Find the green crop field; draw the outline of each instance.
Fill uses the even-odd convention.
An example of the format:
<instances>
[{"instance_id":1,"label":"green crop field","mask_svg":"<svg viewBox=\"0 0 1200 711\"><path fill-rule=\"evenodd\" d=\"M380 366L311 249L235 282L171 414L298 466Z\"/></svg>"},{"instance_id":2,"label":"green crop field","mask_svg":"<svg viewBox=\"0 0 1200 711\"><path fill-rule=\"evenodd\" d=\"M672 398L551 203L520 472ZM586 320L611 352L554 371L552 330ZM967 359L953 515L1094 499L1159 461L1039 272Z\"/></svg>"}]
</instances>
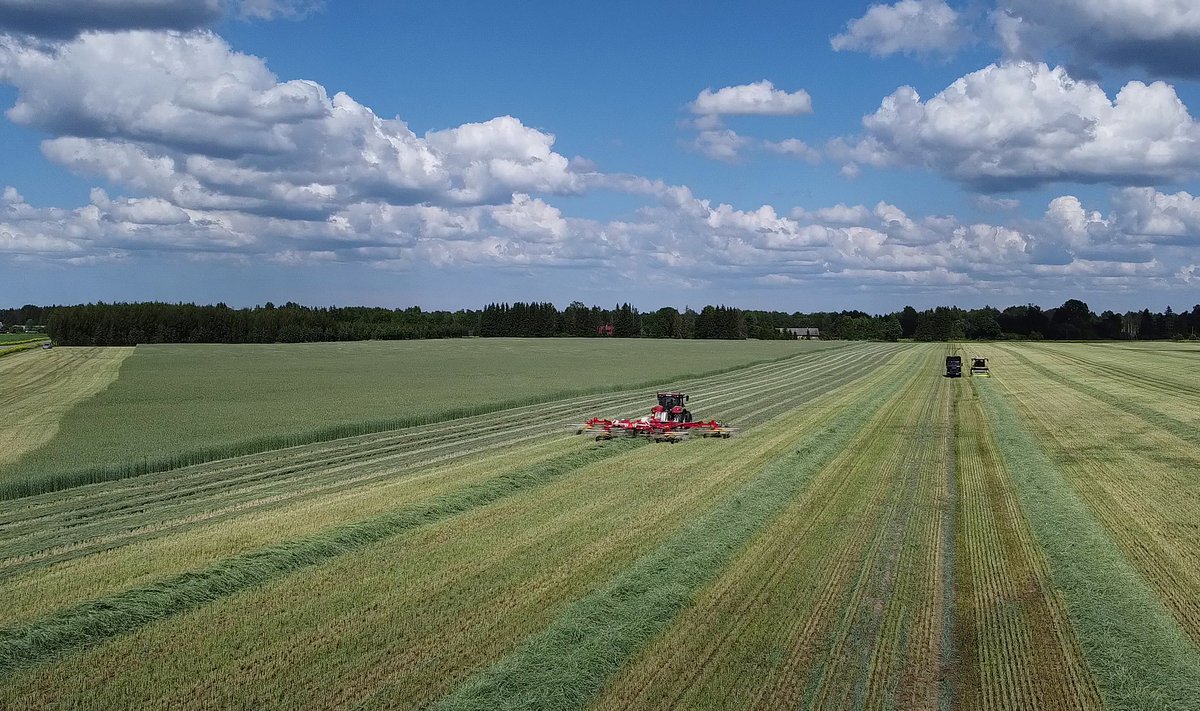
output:
<instances>
[{"instance_id":1,"label":"green crop field","mask_svg":"<svg viewBox=\"0 0 1200 711\"><path fill-rule=\"evenodd\" d=\"M596 392L778 359L798 352L838 347L817 341L714 342L695 347L686 342L655 340L619 342L590 339L478 339L449 341L325 343L290 345L141 345L121 367L118 380L58 420L56 437L11 463L0 453L0 494L11 481L31 481L30 471L52 488L65 476L74 481L112 478L303 443L433 421L584 392Z\"/></svg>"},{"instance_id":2,"label":"green crop field","mask_svg":"<svg viewBox=\"0 0 1200 711\"><path fill-rule=\"evenodd\" d=\"M16 344L31 342L41 343L49 339L45 334L27 333L0 333L0 347L9 346Z\"/></svg>"},{"instance_id":3,"label":"green crop field","mask_svg":"<svg viewBox=\"0 0 1200 711\"><path fill-rule=\"evenodd\" d=\"M736 343L486 339L474 341L31 351L0 360L0 442L24 449L4 462L0 525L0 709L784 709L1200 709L1200 349L1188 344L996 343L992 344ZM656 445L643 440L595 441L570 427L590 416L643 414L659 386L683 389L695 414L735 424L735 437ZM942 378L945 354L988 357L993 377Z\"/></svg>"}]
</instances>

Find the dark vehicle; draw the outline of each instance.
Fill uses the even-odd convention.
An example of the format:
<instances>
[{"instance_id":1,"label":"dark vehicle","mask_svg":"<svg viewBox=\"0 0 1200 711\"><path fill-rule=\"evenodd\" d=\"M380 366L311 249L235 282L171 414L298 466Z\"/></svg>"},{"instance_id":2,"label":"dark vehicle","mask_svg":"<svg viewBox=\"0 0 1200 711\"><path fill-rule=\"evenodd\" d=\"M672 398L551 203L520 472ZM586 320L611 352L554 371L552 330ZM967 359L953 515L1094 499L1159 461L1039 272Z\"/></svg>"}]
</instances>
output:
<instances>
[{"instance_id":1,"label":"dark vehicle","mask_svg":"<svg viewBox=\"0 0 1200 711\"><path fill-rule=\"evenodd\" d=\"M651 411L665 415L665 420L671 422L692 422L692 413L684 407L689 396L676 392L657 392L658 407Z\"/></svg>"},{"instance_id":2,"label":"dark vehicle","mask_svg":"<svg viewBox=\"0 0 1200 711\"><path fill-rule=\"evenodd\" d=\"M962 357L957 355L946 356L946 370L945 377L957 378L962 376Z\"/></svg>"}]
</instances>

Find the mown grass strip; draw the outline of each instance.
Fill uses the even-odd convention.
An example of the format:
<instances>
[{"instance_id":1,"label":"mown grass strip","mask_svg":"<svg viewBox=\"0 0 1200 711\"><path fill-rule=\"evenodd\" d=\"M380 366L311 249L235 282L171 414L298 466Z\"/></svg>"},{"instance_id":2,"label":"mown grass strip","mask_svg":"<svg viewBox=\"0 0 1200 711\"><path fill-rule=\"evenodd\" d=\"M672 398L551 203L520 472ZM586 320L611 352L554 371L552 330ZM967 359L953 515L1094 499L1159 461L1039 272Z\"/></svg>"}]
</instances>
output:
<instances>
[{"instance_id":1,"label":"mown grass strip","mask_svg":"<svg viewBox=\"0 0 1200 711\"><path fill-rule=\"evenodd\" d=\"M1101 389L1068 378L1053 370L1035 362L1023 354L1011 349L1004 350L1044 377L1078 392L1101 401L1122 411L1133 415L1190 443L1200 446L1200 431L1190 424L1140 404L1116 396Z\"/></svg>"},{"instance_id":2,"label":"mown grass strip","mask_svg":"<svg viewBox=\"0 0 1200 711\"><path fill-rule=\"evenodd\" d=\"M20 352L40 347L41 340L37 342L23 342L19 344L10 346L5 343L5 347L0 348L0 357L11 355Z\"/></svg>"},{"instance_id":3,"label":"mown grass strip","mask_svg":"<svg viewBox=\"0 0 1200 711\"><path fill-rule=\"evenodd\" d=\"M866 423L911 378L903 378L871 390L860 400L799 440L796 451L770 465L707 514L681 530L602 589L576 602L549 626L493 666L478 673L438 704L438 709L471 710L520 709L573 709L583 707L643 644L665 627L758 531L762 530L808 483L814 474L834 458Z\"/></svg>"},{"instance_id":4,"label":"mown grass strip","mask_svg":"<svg viewBox=\"0 0 1200 711\"><path fill-rule=\"evenodd\" d=\"M97 483L130 478L241 456L365 435L439 423L457 419L493 413L504 410L588 395L647 389L663 385L664 379L620 385L570 389L496 402L457 408L421 415L338 424L311 430L253 438L171 454L65 471L43 473L37 476L0 481L0 501L15 499ZM674 380L707 378L788 360L820 357L847 346L839 345L831 348L792 354L779 358L754 361L699 373L682 374Z\"/></svg>"},{"instance_id":5,"label":"mown grass strip","mask_svg":"<svg viewBox=\"0 0 1200 711\"><path fill-rule=\"evenodd\" d=\"M333 528L318 534L268 547L260 550L226 559L200 570L184 573L155 584L83 603L18 627L0 630L0 675L54 659L63 654L97 644L105 640L343 554L360 549L413 528L426 525L546 483L589 464L626 452L644 442L626 440L595 446L528 467L354 523Z\"/></svg>"},{"instance_id":6,"label":"mown grass strip","mask_svg":"<svg viewBox=\"0 0 1200 711\"><path fill-rule=\"evenodd\" d=\"M1014 483L1017 497L1039 544L1046 553L1054 583L1064 597L1085 658L1096 679L1108 709L1200 709L1200 654L1145 580L1134 569L1022 423L1013 408L990 383L971 383L978 391L997 444Z\"/></svg>"}]
</instances>

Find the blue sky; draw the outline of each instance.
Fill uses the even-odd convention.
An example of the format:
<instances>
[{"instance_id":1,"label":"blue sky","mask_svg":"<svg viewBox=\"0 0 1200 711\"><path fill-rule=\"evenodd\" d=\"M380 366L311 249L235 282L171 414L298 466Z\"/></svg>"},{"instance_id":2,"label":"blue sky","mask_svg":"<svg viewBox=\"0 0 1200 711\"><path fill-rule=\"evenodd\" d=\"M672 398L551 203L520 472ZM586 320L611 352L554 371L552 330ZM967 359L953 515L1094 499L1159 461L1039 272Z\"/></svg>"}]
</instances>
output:
<instances>
[{"instance_id":1,"label":"blue sky","mask_svg":"<svg viewBox=\"0 0 1200 711\"><path fill-rule=\"evenodd\" d=\"M34 0L0 0L0 209L0 303L146 299L461 307L497 300L630 301L643 308L721 303L792 310L1039 302L1049 306L1078 295L1097 308L1187 307L1200 300L1200 126L1191 114L1200 103L1200 12L1190 0L1111 0L1102 14L1089 2L899 0L893 3L612 3L587 8L561 3L320 3L272 0L63 0L49 9Z\"/></svg>"}]
</instances>

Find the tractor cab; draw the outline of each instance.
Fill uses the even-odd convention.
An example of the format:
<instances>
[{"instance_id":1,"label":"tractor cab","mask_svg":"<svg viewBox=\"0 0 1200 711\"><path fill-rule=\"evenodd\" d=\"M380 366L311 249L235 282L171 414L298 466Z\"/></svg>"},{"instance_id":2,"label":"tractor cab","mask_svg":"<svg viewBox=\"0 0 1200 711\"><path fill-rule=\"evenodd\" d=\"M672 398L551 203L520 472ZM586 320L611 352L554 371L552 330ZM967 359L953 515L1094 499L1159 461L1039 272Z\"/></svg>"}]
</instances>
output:
<instances>
[{"instance_id":1,"label":"tractor cab","mask_svg":"<svg viewBox=\"0 0 1200 711\"><path fill-rule=\"evenodd\" d=\"M972 365L970 370L971 376L981 376L990 377L990 372L985 358L972 358Z\"/></svg>"},{"instance_id":2,"label":"tractor cab","mask_svg":"<svg viewBox=\"0 0 1200 711\"><path fill-rule=\"evenodd\" d=\"M657 392L658 405L653 411L662 421L673 422L692 422L692 416L685 406L689 396L676 392Z\"/></svg>"},{"instance_id":3,"label":"tractor cab","mask_svg":"<svg viewBox=\"0 0 1200 711\"><path fill-rule=\"evenodd\" d=\"M962 357L958 355L953 355L945 357L946 369L945 377L957 378L962 376Z\"/></svg>"}]
</instances>

